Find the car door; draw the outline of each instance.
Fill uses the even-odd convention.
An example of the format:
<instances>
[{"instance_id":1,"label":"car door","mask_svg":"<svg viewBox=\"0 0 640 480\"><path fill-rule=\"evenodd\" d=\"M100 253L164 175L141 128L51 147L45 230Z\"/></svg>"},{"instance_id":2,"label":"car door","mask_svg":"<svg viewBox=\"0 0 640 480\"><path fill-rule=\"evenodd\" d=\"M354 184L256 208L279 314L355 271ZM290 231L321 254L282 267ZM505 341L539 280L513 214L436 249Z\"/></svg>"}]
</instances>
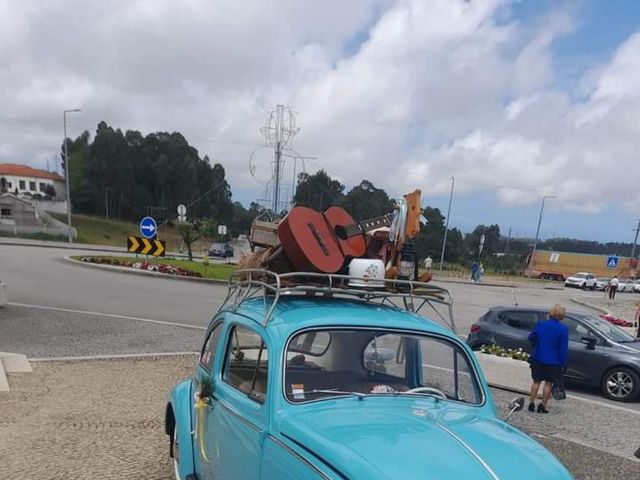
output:
<instances>
[{"instance_id":1,"label":"car door","mask_svg":"<svg viewBox=\"0 0 640 480\"><path fill-rule=\"evenodd\" d=\"M215 382L216 371L219 371L223 355L222 356L223 347L224 317L220 316L212 322L205 337L205 341L201 350L193 381L193 392L197 392L199 383L204 379ZM192 403L192 416L193 422L191 429L196 433L193 437L194 449L194 464L200 478L207 480L212 478L206 476L207 464L199 448L199 440L198 436L206 433L198 431L197 420L199 415ZM208 418L209 409L204 413ZM206 442L201 444L206 447Z\"/></svg>"},{"instance_id":2,"label":"car door","mask_svg":"<svg viewBox=\"0 0 640 480\"><path fill-rule=\"evenodd\" d=\"M565 374L565 378L570 380L588 383L593 383L593 374L594 366L603 363L603 345L600 336L593 332L592 329L577 319L566 316L562 323L567 326L569 333L569 351L567 368ZM582 341L582 337L592 337L596 340L595 349L590 349L587 344Z\"/></svg>"},{"instance_id":3,"label":"car door","mask_svg":"<svg viewBox=\"0 0 640 480\"><path fill-rule=\"evenodd\" d=\"M262 444L265 437L268 420L268 349L261 332L242 324L231 323L224 334L226 339L223 360L215 374L215 382L211 409L208 415L206 433L206 445L207 459L203 464L204 478L208 480L258 479Z\"/></svg>"},{"instance_id":4,"label":"car door","mask_svg":"<svg viewBox=\"0 0 640 480\"><path fill-rule=\"evenodd\" d=\"M544 316L542 313L531 310L513 309L515 310L504 310L498 316L499 325L494 330L496 344L505 348L512 348L514 349L521 348L526 351L531 351L531 346L528 340L528 335L534 328L539 319Z\"/></svg>"}]
</instances>

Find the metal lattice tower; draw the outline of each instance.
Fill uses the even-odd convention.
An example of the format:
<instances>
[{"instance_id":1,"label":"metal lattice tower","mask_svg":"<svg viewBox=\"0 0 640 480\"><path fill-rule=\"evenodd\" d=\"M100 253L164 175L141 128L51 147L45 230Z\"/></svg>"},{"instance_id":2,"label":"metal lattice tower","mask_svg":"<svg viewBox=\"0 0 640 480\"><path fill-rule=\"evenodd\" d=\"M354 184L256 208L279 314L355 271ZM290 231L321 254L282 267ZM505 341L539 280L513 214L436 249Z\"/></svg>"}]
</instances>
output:
<instances>
[{"instance_id":1,"label":"metal lattice tower","mask_svg":"<svg viewBox=\"0 0 640 480\"><path fill-rule=\"evenodd\" d=\"M275 109L270 112L263 127L260 129L265 138L266 144L274 149L273 173L272 180L268 183L273 184L273 212L276 216L280 210L280 193L282 177L282 156L284 151L292 152L293 139L300 129L296 125L296 120L295 113L288 107L284 105L277 105Z\"/></svg>"}]
</instances>

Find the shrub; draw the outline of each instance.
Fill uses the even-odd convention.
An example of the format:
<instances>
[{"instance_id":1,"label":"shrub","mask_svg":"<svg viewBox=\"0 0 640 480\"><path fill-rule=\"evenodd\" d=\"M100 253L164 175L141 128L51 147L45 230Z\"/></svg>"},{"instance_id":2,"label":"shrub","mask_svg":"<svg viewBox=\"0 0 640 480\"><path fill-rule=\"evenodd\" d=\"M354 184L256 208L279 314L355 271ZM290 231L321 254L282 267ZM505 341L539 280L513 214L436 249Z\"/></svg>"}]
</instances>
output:
<instances>
[{"instance_id":1,"label":"shrub","mask_svg":"<svg viewBox=\"0 0 640 480\"><path fill-rule=\"evenodd\" d=\"M480 350L482 354L483 353L522 361L529 361L531 355L521 349L506 349L497 345L483 345Z\"/></svg>"}]
</instances>

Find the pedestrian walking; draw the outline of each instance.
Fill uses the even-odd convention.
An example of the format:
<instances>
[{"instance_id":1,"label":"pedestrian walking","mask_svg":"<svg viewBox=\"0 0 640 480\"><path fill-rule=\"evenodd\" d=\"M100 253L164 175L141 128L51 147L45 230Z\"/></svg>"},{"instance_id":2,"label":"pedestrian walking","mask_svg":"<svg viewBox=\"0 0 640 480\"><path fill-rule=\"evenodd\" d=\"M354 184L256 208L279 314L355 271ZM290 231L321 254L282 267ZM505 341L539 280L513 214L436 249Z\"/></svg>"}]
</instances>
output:
<instances>
[{"instance_id":1,"label":"pedestrian walking","mask_svg":"<svg viewBox=\"0 0 640 480\"><path fill-rule=\"evenodd\" d=\"M479 268L478 263L474 260L471 264L471 280L474 282L478 281L477 280Z\"/></svg>"},{"instance_id":2,"label":"pedestrian walking","mask_svg":"<svg viewBox=\"0 0 640 480\"><path fill-rule=\"evenodd\" d=\"M609 282L609 300L614 300L615 298L616 292L618 288L619 282L617 276L614 276Z\"/></svg>"},{"instance_id":3,"label":"pedestrian walking","mask_svg":"<svg viewBox=\"0 0 640 480\"><path fill-rule=\"evenodd\" d=\"M430 272L432 268L433 262L432 258L429 256L428 255L424 261L424 268L428 271L426 272Z\"/></svg>"},{"instance_id":4,"label":"pedestrian walking","mask_svg":"<svg viewBox=\"0 0 640 480\"><path fill-rule=\"evenodd\" d=\"M531 373L533 382L530 389L530 403L528 409L532 412L536 411L535 401L538 395L540 385L544 380L543 396L542 401L537 408L538 413L548 414L547 407L554 384L562 385L562 375L568 359L568 327L561 323L565 316L566 310L562 305L556 304L550 310L548 319L537 323L534 329L529 335L529 340L533 346L531 357Z\"/></svg>"}]
</instances>

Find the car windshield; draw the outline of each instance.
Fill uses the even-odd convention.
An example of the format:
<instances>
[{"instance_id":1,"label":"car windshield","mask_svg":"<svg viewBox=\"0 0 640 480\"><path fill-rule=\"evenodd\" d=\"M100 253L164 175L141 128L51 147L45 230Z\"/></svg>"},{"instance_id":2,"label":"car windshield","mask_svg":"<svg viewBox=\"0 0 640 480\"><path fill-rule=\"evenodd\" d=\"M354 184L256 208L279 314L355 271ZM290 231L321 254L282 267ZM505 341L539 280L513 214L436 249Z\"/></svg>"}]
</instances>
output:
<instances>
[{"instance_id":1,"label":"car windshield","mask_svg":"<svg viewBox=\"0 0 640 480\"><path fill-rule=\"evenodd\" d=\"M472 404L481 404L483 395L474 370L465 351L453 341L433 336L366 329L359 330L327 329L310 331L295 335L287 345L284 384L285 397L291 402L298 403L337 397L380 395L429 395Z\"/></svg>"},{"instance_id":2,"label":"car windshield","mask_svg":"<svg viewBox=\"0 0 640 480\"><path fill-rule=\"evenodd\" d=\"M586 278L587 275L583 273L577 273L572 276L575 278Z\"/></svg>"},{"instance_id":3,"label":"car windshield","mask_svg":"<svg viewBox=\"0 0 640 480\"><path fill-rule=\"evenodd\" d=\"M594 316L586 315L581 318L587 323L587 324L612 341L625 343L634 341L634 337L619 328L611 323Z\"/></svg>"},{"instance_id":4,"label":"car windshield","mask_svg":"<svg viewBox=\"0 0 640 480\"><path fill-rule=\"evenodd\" d=\"M607 282L611 279L604 277L606 278L598 278L597 281L600 282Z\"/></svg>"}]
</instances>

